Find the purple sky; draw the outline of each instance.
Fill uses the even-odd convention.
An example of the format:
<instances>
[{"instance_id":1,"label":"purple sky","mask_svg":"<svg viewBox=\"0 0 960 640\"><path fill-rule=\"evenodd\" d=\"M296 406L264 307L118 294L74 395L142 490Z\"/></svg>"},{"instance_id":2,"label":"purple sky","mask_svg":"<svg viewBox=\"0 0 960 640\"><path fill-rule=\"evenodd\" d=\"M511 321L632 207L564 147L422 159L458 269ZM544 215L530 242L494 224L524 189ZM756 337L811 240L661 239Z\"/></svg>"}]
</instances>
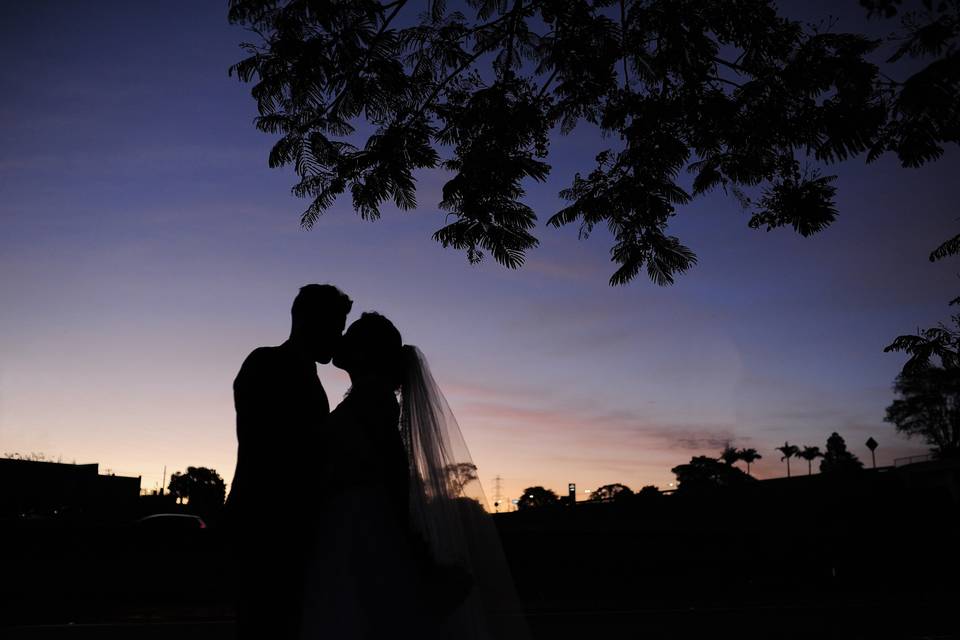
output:
<instances>
[{"instance_id":1,"label":"purple sky","mask_svg":"<svg viewBox=\"0 0 960 640\"><path fill-rule=\"evenodd\" d=\"M377 309L392 318L408 341L422 347L460 422L490 495L497 474L510 497L532 483L564 491L568 481L586 489L610 482L668 487L671 467L699 454L715 455L727 440L761 450L755 476L781 475L778 444L823 445L831 431L839 431L859 456L869 459L864 440L877 438L879 464L926 448L898 437L882 419L903 356L881 353L894 336L946 318L956 290L957 263L928 263L928 251L957 231L957 210L947 185L956 182L957 152L922 170L901 170L889 157L867 167L860 161L839 166L839 222L818 236L804 240L788 230L767 233L746 228L747 215L722 195L700 200L680 213L671 230L698 253L701 264L672 287L659 288L642 278L624 288L609 288L608 242L602 233L578 242L576 229L538 229L542 244L515 273L488 262L478 267L429 240L444 218L436 210L443 173L422 174L416 212L385 211L379 223L362 222L346 205L335 207L308 233L297 226L304 203L288 195L294 176L265 166L271 138L254 130L255 105L246 87L225 74L246 34L228 25L221 3L33 2L0 6L0 40L6 62L0 69L0 355L0 452L37 452L142 477L144 488L154 488L162 473L199 465L214 467L230 482L235 460L231 382L245 355L257 345L281 343L288 331L290 302L298 287L306 282L335 282L355 299L355 311ZM555 140L551 181L529 188L529 201L544 221L560 204L555 194L608 142L586 129ZM345 376L329 367L320 372L333 402L347 389Z\"/></svg>"}]
</instances>

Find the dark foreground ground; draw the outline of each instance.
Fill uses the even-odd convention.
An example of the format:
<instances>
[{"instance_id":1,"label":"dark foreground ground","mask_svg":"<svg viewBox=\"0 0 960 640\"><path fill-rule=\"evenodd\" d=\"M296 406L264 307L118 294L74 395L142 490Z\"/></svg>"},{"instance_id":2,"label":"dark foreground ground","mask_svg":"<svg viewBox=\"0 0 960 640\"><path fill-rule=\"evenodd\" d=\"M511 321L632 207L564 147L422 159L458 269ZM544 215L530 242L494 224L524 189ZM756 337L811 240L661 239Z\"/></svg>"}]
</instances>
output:
<instances>
[{"instance_id":1,"label":"dark foreground ground","mask_svg":"<svg viewBox=\"0 0 960 640\"><path fill-rule=\"evenodd\" d=\"M879 600L869 602L797 603L794 607L771 605L750 605L737 608L639 609L628 611L584 611L534 612L527 616L532 638L626 638L649 639L724 638L846 638L905 638L930 640L958 638L956 594L920 606L916 603L904 609L901 603ZM14 639L81 638L173 640L233 640L235 631L231 617L199 617L193 612L178 614L171 610L154 612L158 619L78 624L28 625L4 629L1 637Z\"/></svg>"},{"instance_id":2,"label":"dark foreground ground","mask_svg":"<svg viewBox=\"0 0 960 640\"><path fill-rule=\"evenodd\" d=\"M705 638L960 638L960 495L949 474L930 466L931 474L867 473L846 479L808 478L762 482L753 487L698 497L672 496L615 504L582 505L496 516L497 522L534 639L594 638L696 639ZM232 638L233 632L229 561L217 529L164 534L121 525L59 527L9 522L5 530L0 605L0 638Z\"/></svg>"}]
</instances>

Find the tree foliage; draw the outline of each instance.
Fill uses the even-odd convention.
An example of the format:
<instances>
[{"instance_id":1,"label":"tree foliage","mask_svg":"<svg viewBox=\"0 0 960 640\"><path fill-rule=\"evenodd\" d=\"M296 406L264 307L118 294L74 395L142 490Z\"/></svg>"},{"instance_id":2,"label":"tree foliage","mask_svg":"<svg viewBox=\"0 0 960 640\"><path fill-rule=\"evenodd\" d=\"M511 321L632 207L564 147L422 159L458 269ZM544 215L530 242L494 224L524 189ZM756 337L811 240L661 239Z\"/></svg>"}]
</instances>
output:
<instances>
[{"instance_id":1,"label":"tree foliage","mask_svg":"<svg viewBox=\"0 0 960 640\"><path fill-rule=\"evenodd\" d=\"M696 264L695 253L667 230L672 217L695 198L718 188L735 195L750 213L749 226L768 230L788 226L805 237L827 227L837 217L833 176L821 174L820 166L864 154L871 160L890 150L908 167L940 157L944 144L958 141L957 2L944 2L931 9L927 24L908 12L893 60L910 57L936 60L903 82L888 79L868 58L882 43L857 34L837 33L784 18L771 0L467 0L463 11L449 8L444 0L429 0L419 16L409 0L230 0L229 19L257 36L231 72L252 85L259 112L256 127L278 137L268 159L271 167L291 165L300 177L292 192L311 201L300 220L308 228L348 190L355 210L365 219L377 219L385 201L405 210L416 208L416 171L440 167L450 173L439 204L448 222L433 235L442 245L464 251L472 263L489 253L499 263L515 269L538 242L533 233L538 214L524 201L526 184L547 179L550 135L583 126L598 128L612 143L559 194L567 203L547 219L550 226L578 225L583 237L602 226L611 234L612 284L625 284L642 272L663 286ZM873 14L893 18L901 9L898 1L862 0Z\"/></svg>"},{"instance_id":2,"label":"tree foliage","mask_svg":"<svg viewBox=\"0 0 960 640\"><path fill-rule=\"evenodd\" d=\"M901 335L885 348L885 352L905 352L909 357L895 381L893 389L896 396L892 404L887 407L885 420L894 424L899 432L909 437L920 436L938 457L955 457L960 455L960 410L958 391L960 387L960 314L952 314L950 325L940 323L933 327L918 330L916 334ZM954 305L960 303L959 297L949 304ZM952 255L953 250L943 255Z\"/></svg>"},{"instance_id":3,"label":"tree foliage","mask_svg":"<svg viewBox=\"0 0 960 640\"><path fill-rule=\"evenodd\" d=\"M816 458L823 457L823 454L818 446L805 446L795 454L808 462L808 475L812 475L812 463Z\"/></svg>"},{"instance_id":4,"label":"tree foliage","mask_svg":"<svg viewBox=\"0 0 960 640\"><path fill-rule=\"evenodd\" d=\"M465 487L472 482L478 481L477 466L471 463L454 463L449 465L445 468L450 496L465 496Z\"/></svg>"},{"instance_id":5,"label":"tree foliage","mask_svg":"<svg viewBox=\"0 0 960 640\"><path fill-rule=\"evenodd\" d=\"M719 459L731 466L741 459L741 451L735 447L728 443L724 448L720 455Z\"/></svg>"},{"instance_id":6,"label":"tree foliage","mask_svg":"<svg viewBox=\"0 0 960 640\"><path fill-rule=\"evenodd\" d=\"M755 448L745 448L738 451L739 459L743 461L747 464L747 473L749 476L751 464L762 457Z\"/></svg>"},{"instance_id":7,"label":"tree foliage","mask_svg":"<svg viewBox=\"0 0 960 640\"><path fill-rule=\"evenodd\" d=\"M560 500L556 493L541 486L527 487L523 493L517 504L518 510L522 510L556 505L560 504Z\"/></svg>"},{"instance_id":8,"label":"tree foliage","mask_svg":"<svg viewBox=\"0 0 960 640\"><path fill-rule=\"evenodd\" d=\"M920 70L901 82L885 78L891 90L885 95L890 114L881 131L882 146L871 150L871 158L886 150L894 151L904 166L916 167L941 157L944 152L943 143L956 143L960 137L960 106L957 99L960 86L960 4L954 0L924 0L917 2L898 0L861 0L860 4L876 17L889 18L900 17L901 30L893 36L895 50L886 62L893 63L910 58L927 62ZM940 250L950 251L949 247L941 246Z\"/></svg>"},{"instance_id":9,"label":"tree foliage","mask_svg":"<svg viewBox=\"0 0 960 640\"><path fill-rule=\"evenodd\" d=\"M946 458L960 457L960 367L942 367L930 365L926 367L905 368L895 381L894 390L898 396L886 410L885 420L894 424L898 432L910 437L919 436L930 446L937 457Z\"/></svg>"},{"instance_id":10,"label":"tree foliage","mask_svg":"<svg viewBox=\"0 0 960 640\"><path fill-rule=\"evenodd\" d=\"M687 493L709 492L723 487L738 486L753 480L753 478L738 468L707 456L694 456L689 463L676 466L670 470L675 474L678 482L678 492Z\"/></svg>"},{"instance_id":11,"label":"tree foliage","mask_svg":"<svg viewBox=\"0 0 960 640\"><path fill-rule=\"evenodd\" d=\"M663 495L658 487L654 485L644 485L636 494L637 497L642 500L652 500L661 498Z\"/></svg>"},{"instance_id":12,"label":"tree foliage","mask_svg":"<svg viewBox=\"0 0 960 640\"><path fill-rule=\"evenodd\" d=\"M188 467L185 473L177 472L171 477L168 488L169 492L181 503L185 498L189 503L191 509L200 512L209 512L218 510L223 506L226 493L225 483L219 474L215 470L204 467Z\"/></svg>"},{"instance_id":13,"label":"tree foliage","mask_svg":"<svg viewBox=\"0 0 960 640\"><path fill-rule=\"evenodd\" d=\"M885 352L903 352L909 356L894 383L895 400L886 409L885 421L895 424L898 433L911 437L919 436L929 445L936 456L952 458L960 456L960 314L952 314L951 325L940 323L933 327L917 330L916 334L901 335L885 348ZM942 244L929 255L933 262L960 252L960 234ZM960 296L949 303L956 306L960 301Z\"/></svg>"},{"instance_id":14,"label":"tree foliage","mask_svg":"<svg viewBox=\"0 0 960 640\"><path fill-rule=\"evenodd\" d=\"M833 432L826 442L826 451L820 463L820 469L821 473L833 473L857 471L863 468L862 462L852 453L848 451L844 440L838 433Z\"/></svg>"},{"instance_id":15,"label":"tree foliage","mask_svg":"<svg viewBox=\"0 0 960 640\"><path fill-rule=\"evenodd\" d=\"M590 501L614 502L627 499L634 495L634 492L627 486L619 483L615 483L601 486L592 492L590 496Z\"/></svg>"},{"instance_id":16,"label":"tree foliage","mask_svg":"<svg viewBox=\"0 0 960 640\"><path fill-rule=\"evenodd\" d=\"M751 464L762 457L754 448L747 448L739 449L728 443L724 448L720 455L719 459L728 465L732 465L739 461L745 462L747 466L747 474L749 475Z\"/></svg>"},{"instance_id":17,"label":"tree foliage","mask_svg":"<svg viewBox=\"0 0 960 640\"><path fill-rule=\"evenodd\" d=\"M787 474L789 478L791 474L790 467L790 459L799 453L799 447L792 445L787 442L782 446L775 448L782 453L781 461L786 461L787 465Z\"/></svg>"},{"instance_id":18,"label":"tree foliage","mask_svg":"<svg viewBox=\"0 0 960 640\"><path fill-rule=\"evenodd\" d=\"M955 369L960 367L960 314L953 314L951 318L952 326L942 323L926 329L919 329L917 333L898 336L893 342L884 349L885 352L905 352L909 357L903 368L903 374L909 375L932 366L940 366L946 369ZM960 303L960 298L951 302L951 306Z\"/></svg>"}]
</instances>

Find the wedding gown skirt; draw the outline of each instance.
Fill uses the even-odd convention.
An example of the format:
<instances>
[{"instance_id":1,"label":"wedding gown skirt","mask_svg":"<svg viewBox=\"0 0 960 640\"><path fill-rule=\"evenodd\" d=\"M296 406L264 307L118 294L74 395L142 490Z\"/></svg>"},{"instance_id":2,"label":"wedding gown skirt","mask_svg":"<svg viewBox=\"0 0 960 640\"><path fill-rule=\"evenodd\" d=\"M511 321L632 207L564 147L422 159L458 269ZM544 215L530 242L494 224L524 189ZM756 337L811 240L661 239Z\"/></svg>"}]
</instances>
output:
<instances>
[{"instance_id":1,"label":"wedding gown skirt","mask_svg":"<svg viewBox=\"0 0 960 640\"><path fill-rule=\"evenodd\" d=\"M352 640L395 637L438 638L437 629L426 614L421 581L408 535L394 515L395 509L382 485L370 483L353 486L326 499L317 511L316 543L308 561L301 638L305 640Z\"/></svg>"}]
</instances>

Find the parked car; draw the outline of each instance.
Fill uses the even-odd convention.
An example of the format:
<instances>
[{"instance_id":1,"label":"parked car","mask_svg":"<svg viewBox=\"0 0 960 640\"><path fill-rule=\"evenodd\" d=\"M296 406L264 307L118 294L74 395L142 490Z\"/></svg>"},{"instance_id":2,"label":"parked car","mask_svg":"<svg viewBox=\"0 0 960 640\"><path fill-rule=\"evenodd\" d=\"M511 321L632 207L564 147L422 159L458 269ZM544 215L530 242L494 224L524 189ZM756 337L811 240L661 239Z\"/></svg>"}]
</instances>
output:
<instances>
[{"instance_id":1,"label":"parked car","mask_svg":"<svg viewBox=\"0 0 960 640\"><path fill-rule=\"evenodd\" d=\"M207 526L203 519L196 515L172 513L159 513L140 518L137 522L137 526L146 530L155 531L184 531L206 529Z\"/></svg>"}]
</instances>

